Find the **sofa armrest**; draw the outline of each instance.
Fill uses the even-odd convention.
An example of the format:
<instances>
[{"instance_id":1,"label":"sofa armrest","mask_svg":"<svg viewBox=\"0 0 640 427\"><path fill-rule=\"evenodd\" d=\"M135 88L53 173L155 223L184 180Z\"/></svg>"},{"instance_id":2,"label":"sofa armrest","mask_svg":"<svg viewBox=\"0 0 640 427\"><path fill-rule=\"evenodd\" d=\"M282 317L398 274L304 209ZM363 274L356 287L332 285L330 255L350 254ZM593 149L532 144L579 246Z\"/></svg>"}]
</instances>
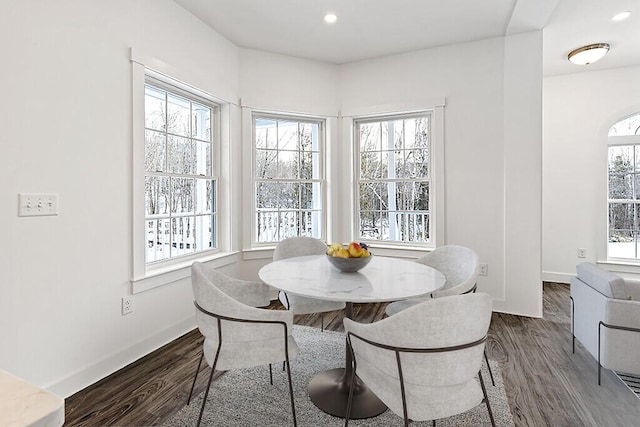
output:
<instances>
[{"instance_id":1,"label":"sofa armrest","mask_svg":"<svg viewBox=\"0 0 640 427\"><path fill-rule=\"evenodd\" d=\"M598 352L598 323L605 319L606 302L610 299L576 277L571 277L571 297L573 301L572 320L572 331L574 335L594 358L597 358Z\"/></svg>"},{"instance_id":2,"label":"sofa armrest","mask_svg":"<svg viewBox=\"0 0 640 427\"><path fill-rule=\"evenodd\" d=\"M628 280L626 282L626 288L631 300L636 301L640 301L640 282L636 281Z\"/></svg>"},{"instance_id":3,"label":"sofa armrest","mask_svg":"<svg viewBox=\"0 0 640 427\"><path fill-rule=\"evenodd\" d=\"M605 314L604 323L611 325L640 329L640 301L610 299L607 302Z\"/></svg>"},{"instance_id":4,"label":"sofa armrest","mask_svg":"<svg viewBox=\"0 0 640 427\"><path fill-rule=\"evenodd\" d=\"M626 289L626 283L623 278L609 271L603 269L592 263L587 262L576 265L577 276L580 280L588 285L600 293L610 298L628 299L628 293Z\"/></svg>"},{"instance_id":5,"label":"sofa armrest","mask_svg":"<svg viewBox=\"0 0 640 427\"><path fill-rule=\"evenodd\" d=\"M636 375L640 374L640 301L611 299L607 301L605 317L598 328L600 350L597 358L602 367L616 371ZM602 326L603 324L609 327Z\"/></svg>"}]
</instances>

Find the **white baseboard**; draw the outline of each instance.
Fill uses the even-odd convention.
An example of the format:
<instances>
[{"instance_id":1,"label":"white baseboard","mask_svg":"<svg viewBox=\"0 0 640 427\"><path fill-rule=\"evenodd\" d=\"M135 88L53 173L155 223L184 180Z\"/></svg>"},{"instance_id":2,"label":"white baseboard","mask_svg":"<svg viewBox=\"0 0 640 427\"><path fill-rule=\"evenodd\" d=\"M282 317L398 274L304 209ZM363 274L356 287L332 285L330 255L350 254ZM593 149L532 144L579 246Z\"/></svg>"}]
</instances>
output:
<instances>
[{"instance_id":1,"label":"white baseboard","mask_svg":"<svg viewBox=\"0 0 640 427\"><path fill-rule=\"evenodd\" d=\"M60 396L66 398L87 387L143 357L155 350L192 330L196 328L195 315L142 341L124 350L109 356L91 365L78 370L61 379L55 381L42 387ZM552 272L542 272L542 281L569 283L572 274ZM270 296L277 300L277 293ZM508 314L506 311L496 310Z\"/></svg>"},{"instance_id":2,"label":"white baseboard","mask_svg":"<svg viewBox=\"0 0 640 427\"><path fill-rule=\"evenodd\" d=\"M566 284L570 283L570 278L576 275L574 274L543 271L542 274L542 281L551 282L566 283Z\"/></svg>"},{"instance_id":3,"label":"white baseboard","mask_svg":"<svg viewBox=\"0 0 640 427\"><path fill-rule=\"evenodd\" d=\"M64 398L68 397L115 372L190 331L196 328L195 315L182 321L130 347L109 356L89 366L80 369L61 379L44 386L44 388Z\"/></svg>"}]
</instances>

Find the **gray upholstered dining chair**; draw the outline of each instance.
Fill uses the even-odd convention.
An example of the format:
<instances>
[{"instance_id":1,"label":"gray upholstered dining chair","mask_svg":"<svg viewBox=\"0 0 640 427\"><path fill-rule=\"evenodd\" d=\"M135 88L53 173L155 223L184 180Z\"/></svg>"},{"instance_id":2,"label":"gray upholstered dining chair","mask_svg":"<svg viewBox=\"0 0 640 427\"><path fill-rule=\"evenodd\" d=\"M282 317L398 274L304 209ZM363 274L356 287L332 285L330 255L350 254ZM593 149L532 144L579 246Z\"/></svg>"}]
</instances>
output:
<instances>
[{"instance_id":1,"label":"gray upholstered dining chair","mask_svg":"<svg viewBox=\"0 0 640 427\"><path fill-rule=\"evenodd\" d=\"M235 279L225 275L198 262L193 262L192 267L192 287L195 300L197 325L204 338L203 348L187 403L189 405L203 357L211 370L198 421L200 425L215 369L222 371L265 365L269 365L271 384L273 384L271 364L282 362L286 365L288 378L293 424L297 425L289 360L298 354L298 348L292 334L293 313L289 311L260 309L255 307L269 305L269 287L261 282L251 282Z\"/></svg>"},{"instance_id":2,"label":"gray upholstered dining chair","mask_svg":"<svg viewBox=\"0 0 640 427\"><path fill-rule=\"evenodd\" d=\"M305 236L286 238L277 244L273 254L273 261L276 261L299 256L314 255L322 255L326 253L327 249L327 245L319 239ZM286 308L296 314L304 314L321 313L345 309L345 303L340 301L330 301L294 295L279 291L279 299ZM321 318L321 329L324 330L324 315Z\"/></svg>"},{"instance_id":3,"label":"gray upholstered dining chair","mask_svg":"<svg viewBox=\"0 0 640 427\"><path fill-rule=\"evenodd\" d=\"M487 333L491 319L491 297L483 292L445 297L413 306L395 315L370 324L362 324L346 318L344 322L349 348L353 355L354 367L353 376L357 375L390 410L404 419L405 427L412 421L436 420L465 412L484 402L493 426L495 422L480 369ZM355 378L352 378L345 427L349 421Z\"/></svg>"},{"instance_id":4,"label":"gray upholstered dining chair","mask_svg":"<svg viewBox=\"0 0 640 427\"><path fill-rule=\"evenodd\" d=\"M436 291L425 297L404 300L391 303L387 306L386 311L387 315L391 316L405 309L428 299L467 293L475 291L477 279L479 274L479 258L476 252L467 247L455 245L440 246L416 261L440 271L445 276L446 280L444 287Z\"/></svg>"},{"instance_id":5,"label":"gray upholstered dining chair","mask_svg":"<svg viewBox=\"0 0 640 427\"><path fill-rule=\"evenodd\" d=\"M445 277L446 281L444 287L432 293L426 297L403 300L391 303L386 307L385 312L389 317L422 302L432 299L447 296L457 295L476 292L477 286L477 280L479 273L479 258L476 252L467 247L455 245L447 245L439 247L417 260L417 261L435 269L441 272ZM484 356L488 367L492 384L495 386L495 380L485 351Z\"/></svg>"}]
</instances>

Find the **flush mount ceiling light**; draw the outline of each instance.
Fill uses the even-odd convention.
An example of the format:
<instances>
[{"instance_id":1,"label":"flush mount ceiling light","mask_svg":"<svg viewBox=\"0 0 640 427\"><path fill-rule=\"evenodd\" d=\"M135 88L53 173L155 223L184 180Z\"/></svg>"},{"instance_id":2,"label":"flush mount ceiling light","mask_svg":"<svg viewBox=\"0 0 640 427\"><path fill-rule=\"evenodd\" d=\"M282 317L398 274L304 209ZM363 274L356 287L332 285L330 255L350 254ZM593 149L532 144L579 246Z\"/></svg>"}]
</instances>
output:
<instances>
[{"instance_id":1,"label":"flush mount ceiling light","mask_svg":"<svg viewBox=\"0 0 640 427\"><path fill-rule=\"evenodd\" d=\"M587 65L597 61L603 57L608 51L611 45L605 43L598 43L581 47L572 51L568 55L568 60L573 63L579 65Z\"/></svg>"},{"instance_id":2,"label":"flush mount ceiling light","mask_svg":"<svg viewBox=\"0 0 640 427\"><path fill-rule=\"evenodd\" d=\"M332 24L336 22L337 20L337 16L333 13L329 12L331 13L327 13L324 17L324 21L329 24Z\"/></svg>"},{"instance_id":3,"label":"flush mount ceiling light","mask_svg":"<svg viewBox=\"0 0 640 427\"><path fill-rule=\"evenodd\" d=\"M625 11L615 15L612 17L612 21L617 22L622 21L626 19L631 15L631 11Z\"/></svg>"}]
</instances>

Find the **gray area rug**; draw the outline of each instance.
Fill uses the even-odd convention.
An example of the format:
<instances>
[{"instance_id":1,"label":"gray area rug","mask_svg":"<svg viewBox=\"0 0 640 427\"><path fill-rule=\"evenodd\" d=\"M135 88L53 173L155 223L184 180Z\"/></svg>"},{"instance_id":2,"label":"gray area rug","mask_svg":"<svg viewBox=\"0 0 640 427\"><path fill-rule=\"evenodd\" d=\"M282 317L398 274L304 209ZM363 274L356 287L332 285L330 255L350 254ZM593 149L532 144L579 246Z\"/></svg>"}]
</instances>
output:
<instances>
[{"instance_id":1,"label":"gray area rug","mask_svg":"<svg viewBox=\"0 0 640 427\"><path fill-rule=\"evenodd\" d=\"M287 376L280 366L273 366L274 386L270 386L268 366L227 372L212 383L202 421L202 426L282 426L293 425L291 413ZM345 344L344 334L330 331L321 332L318 328L294 326L293 335L300 348L300 353L291 363L297 421L299 426L344 426L344 420L327 414L316 408L307 395L307 385L314 375L325 370L344 366ZM486 366L483 362L483 376L497 426L514 426L505 392L499 367L496 362L490 361L496 384L493 388ZM490 422L486 406L482 404L472 410L460 415L437 421L437 426L489 426ZM202 393L164 424L164 426L195 426L197 421L204 393ZM350 420L350 426L403 426L403 419L388 410L378 417L361 420ZM431 421L412 423L412 426L431 426Z\"/></svg>"}]
</instances>

